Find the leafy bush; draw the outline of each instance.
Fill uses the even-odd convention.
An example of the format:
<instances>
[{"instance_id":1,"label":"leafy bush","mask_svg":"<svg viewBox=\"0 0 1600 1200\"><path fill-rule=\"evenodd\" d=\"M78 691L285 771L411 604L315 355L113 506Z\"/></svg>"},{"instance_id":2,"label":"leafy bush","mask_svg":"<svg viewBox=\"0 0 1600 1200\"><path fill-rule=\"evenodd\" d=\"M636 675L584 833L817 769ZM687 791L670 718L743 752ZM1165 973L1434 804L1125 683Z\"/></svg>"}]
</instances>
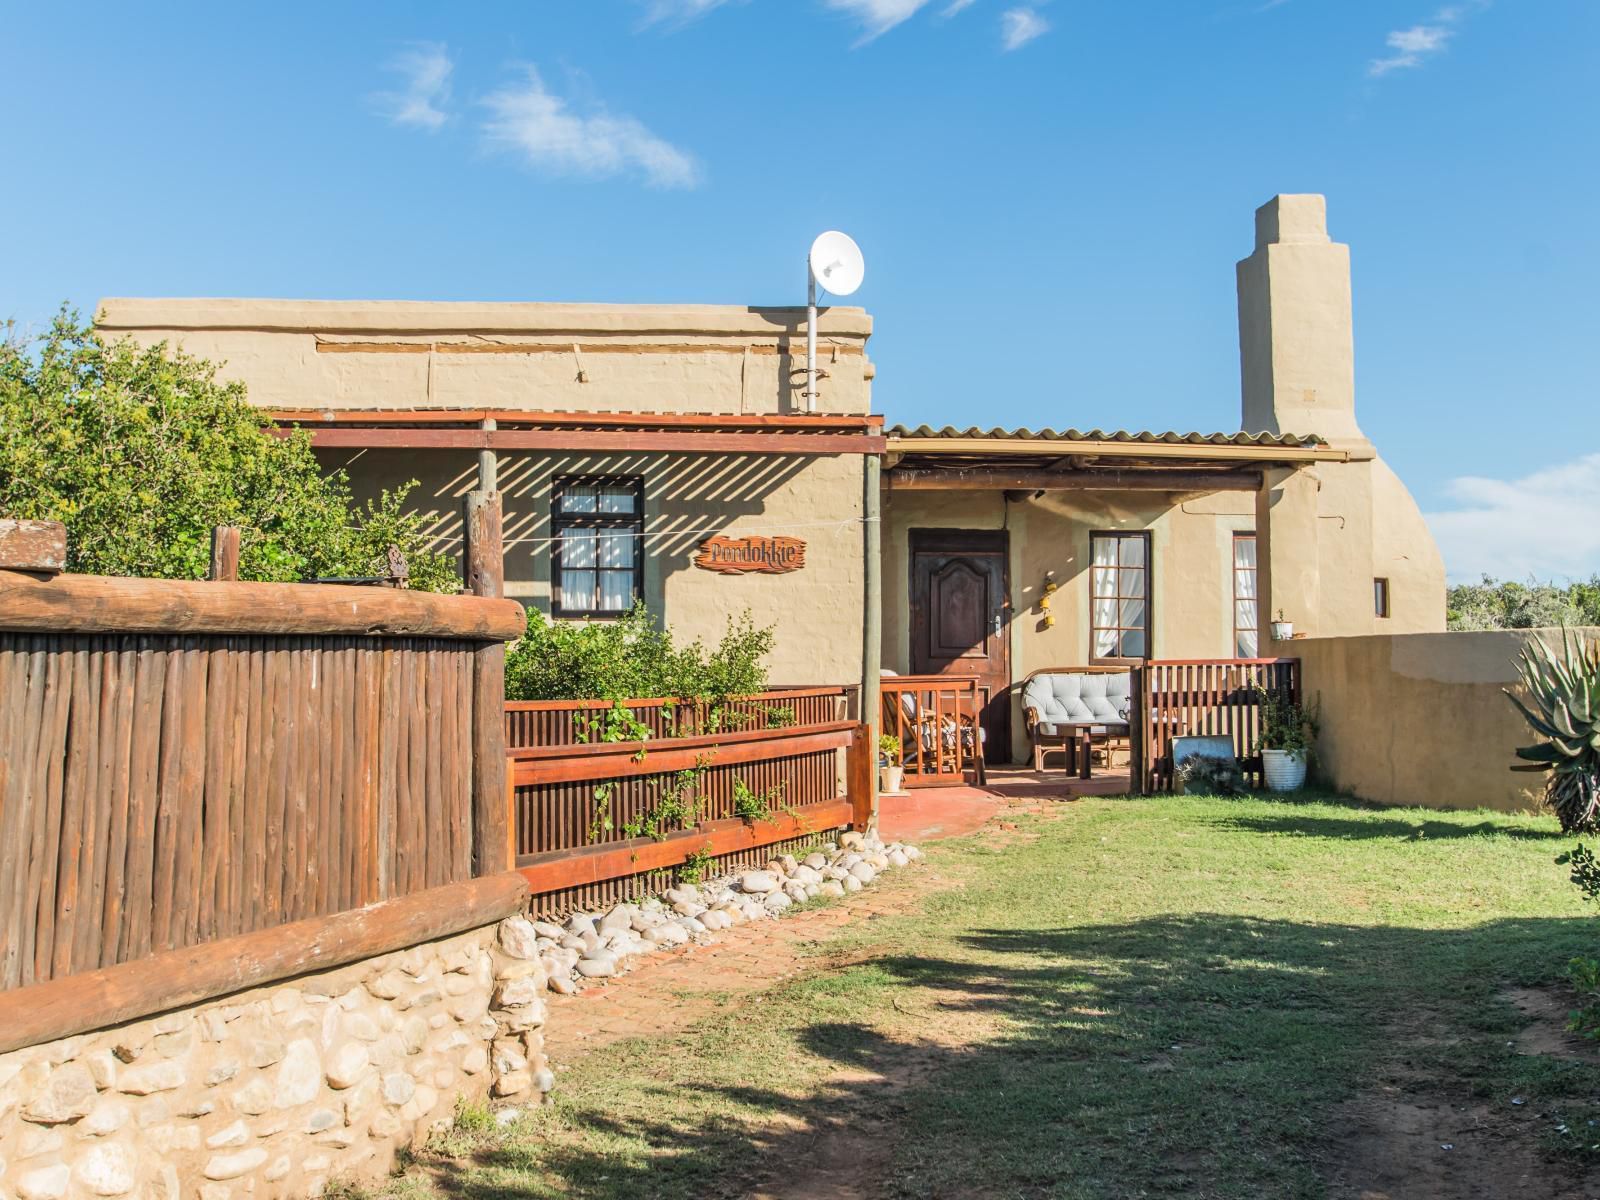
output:
<instances>
[{"instance_id":1,"label":"leafy bush","mask_svg":"<svg viewBox=\"0 0 1600 1200\"><path fill-rule=\"evenodd\" d=\"M1570 1016L1568 1028L1589 1039L1600 1040L1600 959L1579 955L1569 961L1567 975L1577 994L1579 1006ZM1585 900L1591 902L1600 901L1600 860L1580 841L1572 850L1556 858L1557 864L1570 865L1570 879L1583 894Z\"/></svg>"},{"instance_id":2,"label":"leafy bush","mask_svg":"<svg viewBox=\"0 0 1600 1200\"><path fill-rule=\"evenodd\" d=\"M1513 770L1549 773L1545 797L1566 832L1594 829L1600 816L1600 645L1563 629L1561 654L1557 654L1536 634L1524 645L1518 661L1519 675L1528 702L1507 689L1508 698L1543 741L1514 751L1520 762Z\"/></svg>"},{"instance_id":3,"label":"leafy bush","mask_svg":"<svg viewBox=\"0 0 1600 1200\"><path fill-rule=\"evenodd\" d=\"M749 612L729 618L723 639L708 651L698 639L681 648L639 603L629 613L610 621L555 621L530 608L525 636L506 652L506 693L512 700L681 698L719 701L766 690L767 680L764 660L773 646L773 628L756 626Z\"/></svg>"},{"instance_id":4,"label":"leafy bush","mask_svg":"<svg viewBox=\"0 0 1600 1200\"><path fill-rule=\"evenodd\" d=\"M1499 581L1485 575L1479 583L1454 585L1447 591L1447 623L1450 630L1472 630L1556 627L1566 625L1600 625L1600 574L1587 581L1576 582L1564 587L1552 583Z\"/></svg>"},{"instance_id":5,"label":"leafy bush","mask_svg":"<svg viewBox=\"0 0 1600 1200\"><path fill-rule=\"evenodd\" d=\"M1264 688L1256 688L1261 707L1261 729L1256 741L1255 750L1277 750L1309 756L1319 725L1316 707L1309 709L1274 692Z\"/></svg>"},{"instance_id":6,"label":"leafy bush","mask_svg":"<svg viewBox=\"0 0 1600 1200\"><path fill-rule=\"evenodd\" d=\"M46 335L32 340L0 339L0 516L64 522L68 533L68 569L77 573L203 579L209 565L211 528L222 523L241 527L240 578L289 582L320 576L365 576L387 573L387 546L396 544L407 557L413 587L449 592L460 588L453 559L427 549L418 518L403 511L410 485L357 507L343 472L324 474L304 433L282 438L267 431L263 415L247 402L243 384L219 382L214 365L159 346L141 350L130 341L106 343L73 313L63 310Z\"/></svg>"},{"instance_id":7,"label":"leafy bush","mask_svg":"<svg viewBox=\"0 0 1600 1200\"><path fill-rule=\"evenodd\" d=\"M1194 755L1184 760L1177 770L1177 777L1185 793L1198 795L1235 796L1244 794L1246 790L1245 782L1236 760L1213 755Z\"/></svg>"}]
</instances>

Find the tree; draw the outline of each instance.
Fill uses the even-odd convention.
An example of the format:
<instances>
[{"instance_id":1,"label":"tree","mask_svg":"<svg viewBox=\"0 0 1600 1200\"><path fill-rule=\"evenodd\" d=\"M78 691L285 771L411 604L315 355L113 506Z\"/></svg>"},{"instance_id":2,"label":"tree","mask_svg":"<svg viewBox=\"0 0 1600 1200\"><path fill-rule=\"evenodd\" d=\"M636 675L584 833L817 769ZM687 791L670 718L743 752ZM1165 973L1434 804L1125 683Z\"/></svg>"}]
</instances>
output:
<instances>
[{"instance_id":1,"label":"tree","mask_svg":"<svg viewBox=\"0 0 1600 1200\"><path fill-rule=\"evenodd\" d=\"M224 523L241 527L240 579L289 582L321 576L366 576L387 573L387 546L398 545L408 560L412 587L445 592L458 590L459 577L451 557L428 549L417 517L403 510L412 483L363 505L355 504L344 472L323 473L304 432L279 437L247 400L242 383L218 381L215 365L160 346L142 349L129 340L108 343L66 308L42 337L0 339L0 516L63 521L68 531L68 569L79 573L202 579L209 565L211 527Z\"/></svg>"},{"instance_id":2,"label":"tree","mask_svg":"<svg viewBox=\"0 0 1600 1200\"><path fill-rule=\"evenodd\" d=\"M1455 584L1447 592L1447 623L1451 630L1515 629L1600 624L1600 576L1564 587L1552 583L1499 581L1485 575L1479 584Z\"/></svg>"}]
</instances>

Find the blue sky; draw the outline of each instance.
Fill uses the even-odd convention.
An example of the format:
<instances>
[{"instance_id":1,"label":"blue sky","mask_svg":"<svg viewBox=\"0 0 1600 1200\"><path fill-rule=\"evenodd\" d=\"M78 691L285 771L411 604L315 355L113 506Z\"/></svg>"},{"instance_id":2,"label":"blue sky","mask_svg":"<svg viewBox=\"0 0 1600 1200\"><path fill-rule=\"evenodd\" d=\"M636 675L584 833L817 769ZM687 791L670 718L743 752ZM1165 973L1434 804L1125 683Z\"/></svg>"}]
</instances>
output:
<instances>
[{"instance_id":1,"label":"blue sky","mask_svg":"<svg viewBox=\"0 0 1600 1200\"><path fill-rule=\"evenodd\" d=\"M1060 0L611 0L479 4L15 5L0 26L0 107L8 116L0 313L37 326L64 300L86 307L105 294L790 303L803 299L805 246L824 227L850 231L869 260L860 302L876 316L877 406L894 421L1212 430L1238 426L1238 379L1233 263L1251 249L1253 208L1279 190L1327 193L1332 234L1354 248L1359 419L1433 517L1453 574L1556 575L1600 571L1600 453L1589 454L1600 395L1600 100L1600 5L1590 0L1185 0L1076 3Z\"/></svg>"}]
</instances>

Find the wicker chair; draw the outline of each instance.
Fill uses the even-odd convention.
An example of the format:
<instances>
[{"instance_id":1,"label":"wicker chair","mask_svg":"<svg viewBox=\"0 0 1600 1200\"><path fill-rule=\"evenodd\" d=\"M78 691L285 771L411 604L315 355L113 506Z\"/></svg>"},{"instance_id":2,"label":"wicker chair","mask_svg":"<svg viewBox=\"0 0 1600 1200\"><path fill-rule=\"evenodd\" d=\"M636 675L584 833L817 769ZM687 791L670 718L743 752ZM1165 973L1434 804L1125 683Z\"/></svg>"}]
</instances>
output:
<instances>
[{"instance_id":1,"label":"wicker chair","mask_svg":"<svg viewBox=\"0 0 1600 1200\"><path fill-rule=\"evenodd\" d=\"M1091 776L1090 755L1095 744L1107 748L1128 738L1131 707L1131 672L1127 667L1055 667L1033 672L1023 681L1022 698L1026 727L1031 743L1034 770L1043 771L1045 753L1059 749L1068 754L1068 770L1075 770L1083 779Z\"/></svg>"}]
</instances>

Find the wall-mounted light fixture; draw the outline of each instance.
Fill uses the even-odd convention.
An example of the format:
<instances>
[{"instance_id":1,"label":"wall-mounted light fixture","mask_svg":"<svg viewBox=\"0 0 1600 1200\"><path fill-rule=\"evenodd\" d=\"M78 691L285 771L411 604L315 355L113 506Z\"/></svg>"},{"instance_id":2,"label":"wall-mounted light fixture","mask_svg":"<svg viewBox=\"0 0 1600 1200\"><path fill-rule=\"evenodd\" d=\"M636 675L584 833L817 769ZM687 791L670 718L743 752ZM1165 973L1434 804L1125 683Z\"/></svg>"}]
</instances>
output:
<instances>
[{"instance_id":1,"label":"wall-mounted light fixture","mask_svg":"<svg viewBox=\"0 0 1600 1200\"><path fill-rule=\"evenodd\" d=\"M1052 628L1056 623L1054 614L1051 610L1051 606L1053 594L1058 590L1058 585L1055 580L1053 571L1047 571L1038 603L1038 607L1043 619L1042 623L1044 628Z\"/></svg>"}]
</instances>

